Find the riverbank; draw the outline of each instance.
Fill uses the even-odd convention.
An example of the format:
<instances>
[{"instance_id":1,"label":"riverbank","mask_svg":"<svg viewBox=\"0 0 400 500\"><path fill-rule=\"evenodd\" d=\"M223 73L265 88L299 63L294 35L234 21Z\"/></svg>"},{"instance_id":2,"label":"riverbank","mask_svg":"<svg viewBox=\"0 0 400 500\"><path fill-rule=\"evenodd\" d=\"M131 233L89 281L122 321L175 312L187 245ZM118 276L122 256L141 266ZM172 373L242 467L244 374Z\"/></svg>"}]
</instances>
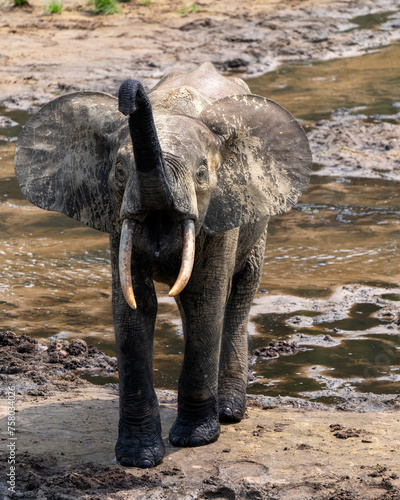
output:
<instances>
[{"instance_id":1,"label":"riverbank","mask_svg":"<svg viewBox=\"0 0 400 500\"><path fill-rule=\"evenodd\" d=\"M83 378L86 374L115 376L117 361L81 340L55 340L45 345L28 336L0 331L0 364L1 398L0 417L3 447L0 463L0 492L4 498L89 500L106 499L164 500L169 499L290 499L309 498L314 500L365 499L400 499L400 493L400 395L359 393L347 383L337 390L338 381L316 367L313 376L325 383L320 395L332 400L329 405L298 398L248 395L246 418L236 425L223 425L219 441L205 447L181 449L169 445L167 436L177 412L176 395L173 391L157 390L166 454L162 464L151 470L126 469L116 465L114 455L118 418L118 388L116 384L92 385ZM387 334L396 334L400 327L399 312L395 303L380 298L398 290L345 285L327 299L298 299L297 303L285 296L272 296L254 304L253 313L273 311L289 313L305 309L320 313L313 317L296 314L287 321L297 328L319 321L331 321L345 319L355 303L379 303L382 307L376 316L385 316ZM15 482L15 493L7 489L6 479L12 471ZM313 337L311 344L329 343L335 340L326 334L325 338ZM297 346L310 344L310 340L299 333L296 337ZM14 450L8 446L16 445L15 469L8 462Z\"/></svg>"},{"instance_id":2,"label":"riverbank","mask_svg":"<svg viewBox=\"0 0 400 500\"><path fill-rule=\"evenodd\" d=\"M400 499L400 458L398 452L400 444L400 398L388 398L386 410L368 412L342 411L322 405L277 398L265 400L259 397L249 397L246 417L239 424L222 426L221 436L217 442L204 447L180 449L169 446L167 435L176 415L176 395L168 391L158 391L166 455L162 465L150 470L126 469L116 466L113 451L117 434L118 406L116 385L94 386L77 379L68 382L59 375L58 385L64 384L64 388L48 394L28 394L23 390L16 391L16 440L15 493L9 492L4 481L0 488L3 498L91 500L148 499L288 499ZM3 480L11 470L7 462L11 453L9 448L1 457L0 469ZM6 399L2 397L1 420L4 430L7 417ZM8 442L3 433L3 443Z\"/></svg>"},{"instance_id":3,"label":"riverbank","mask_svg":"<svg viewBox=\"0 0 400 500\"><path fill-rule=\"evenodd\" d=\"M97 90L115 94L123 78L140 78L150 87L167 72L174 70L189 70L206 61L212 61L220 71L240 75L245 78L262 74L284 63L295 61L312 61L355 56L400 39L400 0L381 0L378 6L375 0L278 0L243 2L231 0L197 2L193 13L185 13L183 0L155 0L149 5L136 1L118 4L120 13L106 16L94 16L89 5L79 0L65 0L63 13L50 15L44 12L45 4L38 0L31 0L28 6L19 9L8 7L9 3L3 0L0 27L0 105L25 109L36 108L58 95L79 90Z\"/></svg>"},{"instance_id":4,"label":"riverbank","mask_svg":"<svg viewBox=\"0 0 400 500\"><path fill-rule=\"evenodd\" d=\"M223 426L219 441L205 447L181 449L171 447L165 438L176 413L175 396L159 390L163 431L167 453L163 463L153 470L124 469L115 466L113 449L117 431L118 401L114 388L88 386L71 391L62 398L58 395L46 399L32 398L18 403L18 427L16 479L16 494L9 497L28 499L49 498L90 500L149 499L297 499L400 499L400 459L398 455L400 430L399 412L393 411L365 413L343 412L332 409L295 408L283 404L275 407L250 404L246 417L239 425ZM6 460L1 460L2 473L7 469ZM9 498L3 487L3 498Z\"/></svg>"}]
</instances>

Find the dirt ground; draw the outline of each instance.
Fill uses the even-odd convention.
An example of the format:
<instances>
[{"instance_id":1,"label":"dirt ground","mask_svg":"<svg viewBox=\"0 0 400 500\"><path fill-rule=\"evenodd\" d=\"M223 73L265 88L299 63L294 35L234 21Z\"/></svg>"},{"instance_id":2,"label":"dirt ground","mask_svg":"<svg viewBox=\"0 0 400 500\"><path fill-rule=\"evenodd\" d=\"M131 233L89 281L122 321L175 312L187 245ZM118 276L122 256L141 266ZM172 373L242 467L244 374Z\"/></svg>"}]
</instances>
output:
<instances>
[{"instance_id":1,"label":"dirt ground","mask_svg":"<svg viewBox=\"0 0 400 500\"><path fill-rule=\"evenodd\" d=\"M78 341L60 341L49 349L29 339L2 334L0 383L2 388L1 427L0 493L4 498L43 499L400 499L400 399L392 396L381 398L373 408L359 401L340 409L283 398L249 398L247 418L237 425L224 426L219 441L206 447L189 449L172 448L165 437L167 455L160 467L147 471L122 469L113 461L117 427L118 401L116 385L92 386L78 376L83 371L101 370L113 372L116 362ZM57 95L78 90L98 90L115 94L123 78L140 78L149 88L165 73L174 69L188 70L205 61L211 61L223 72L247 77L259 75L283 63L298 60L308 61L353 56L400 39L400 0L256 0L249 2L230 0L196 2L200 9L188 15L177 14L184 1L153 0L150 6L137 1L119 4L120 13L112 16L93 16L87 4L78 0L65 0L62 15L44 14L44 3L34 0L26 8L14 9L4 0L0 7L0 105L32 111ZM400 180L400 161L398 125L388 123L368 124L358 119L346 120L342 112L320 123L308 133L315 160L322 165L321 175L360 175ZM15 387L17 452L15 468L16 493L8 491L9 458L12 451L10 436L6 431L11 387ZM176 396L171 392L159 391L163 430L166 437L176 412ZM376 13L394 12L379 29L356 29L351 18ZM399 327L397 312L391 311L395 328ZM271 307L282 305L283 298L274 298ZM327 308L327 313L337 309L340 300ZM343 165L343 171L337 172L337 164ZM335 148L340 133L340 149Z\"/></svg>"},{"instance_id":2,"label":"dirt ground","mask_svg":"<svg viewBox=\"0 0 400 500\"><path fill-rule=\"evenodd\" d=\"M348 399L348 405L339 409L298 399L249 396L246 418L237 425L224 425L218 442L200 448L179 449L169 445L167 435L176 415L176 393L158 390L166 455L162 464L152 470L125 469L116 465L113 451L117 433L118 409L118 385L95 386L80 378L81 372L114 372L116 368L115 358L109 358L80 340L56 341L46 346L24 335L18 336L11 332L0 332L0 358L2 451L0 458L0 470L3 480L0 491L4 498L43 499L252 499L400 499L400 396L383 396L375 400L363 397ZM9 491L7 481L15 480L15 491ZM14 450L11 445L16 445L16 458L13 466Z\"/></svg>"},{"instance_id":3,"label":"dirt ground","mask_svg":"<svg viewBox=\"0 0 400 500\"><path fill-rule=\"evenodd\" d=\"M248 417L239 424L223 427L221 436L217 442L205 447L180 449L171 447L165 438L167 454L161 465L152 470L124 469L115 465L113 451L117 430L118 403L115 388L87 386L71 390L62 396L58 394L47 398L29 398L18 403L18 449L16 475L17 493L8 498L42 499L260 499L400 499L400 413L395 410L368 413L342 412L332 409L294 408L287 404L273 405L249 401ZM159 390L163 431L165 437L176 415L175 395ZM6 467L6 453L0 462L3 474ZM4 499L9 497L3 487Z\"/></svg>"}]
</instances>

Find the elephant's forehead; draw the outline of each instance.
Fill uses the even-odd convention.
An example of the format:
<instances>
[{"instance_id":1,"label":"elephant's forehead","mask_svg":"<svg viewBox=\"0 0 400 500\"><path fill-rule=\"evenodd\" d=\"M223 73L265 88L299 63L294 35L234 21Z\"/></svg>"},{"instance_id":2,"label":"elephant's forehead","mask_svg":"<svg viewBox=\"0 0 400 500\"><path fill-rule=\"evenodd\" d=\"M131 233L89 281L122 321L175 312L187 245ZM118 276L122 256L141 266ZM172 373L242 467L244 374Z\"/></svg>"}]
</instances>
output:
<instances>
[{"instance_id":1,"label":"elephant's forehead","mask_svg":"<svg viewBox=\"0 0 400 500\"><path fill-rule=\"evenodd\" d=\"M175 88L169 88L165 90L157 90L150 93L149 95L152 105L153 111L163 113L178 114L198 118L203 110L211 101L207 99L195 89L187 86L182 86Z\"/></svg>"},{"instance_id":2,"label":"elephant's forehead","mask_svg":"<svg viewBox=\"0 0 400 500\"><path fill-rule=\"evenodd\" d=\"M183 154L191 155L204 153L207 145L207 140L212 140L212 134L205 125L198 121L184 116L164 115L155 117L156 128L159 140L163 151L173 153L178 155Z\"/></svg>"},{"instance_id":3,"label":"elephant's forehead","mask_svg":"<svg viewBox=\"0 0 400 500\"><path fill-rule=\"evenodd\" d=\"M119 154L128 156L133 154L132 141L132 140L129 134L121 141L119 149Z\"/></svg>"}]
</instances>

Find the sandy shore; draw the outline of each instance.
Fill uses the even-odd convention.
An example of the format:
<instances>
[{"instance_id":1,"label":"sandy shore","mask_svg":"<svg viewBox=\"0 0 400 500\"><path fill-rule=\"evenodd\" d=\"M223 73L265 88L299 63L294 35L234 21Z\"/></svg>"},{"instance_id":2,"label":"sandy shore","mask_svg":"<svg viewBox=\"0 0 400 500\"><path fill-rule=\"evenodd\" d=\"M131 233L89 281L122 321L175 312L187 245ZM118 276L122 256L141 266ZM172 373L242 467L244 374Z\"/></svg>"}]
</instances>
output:
<instances>
[{"instance_id":1,"label":"sandy shore","mask_svg":"<svg viewBox=\"0 0 400 500\"><path fill-rule=\"evenodd\" d=\"M169 446L166 436L176 414L175 396L159 390L163 430L167 453L163 463L155 469L145 471L136 469L126 470L115 466L113 448L117 433L118 400L114 388L86 386L79 389L75 388L62 396L58 394L48 398L32 398L18 403L18 450L16 475L17 493L9 498L37 499L169 499L394 499L400 498L400 460L398 452L400 445L400 413L395 410L364 413L339 411L332 409L295 408L287 404L274 405L249 402L247 417L240 424L223 427L219 441L206 447L180 449ZM6 468L5 461L1 460L2 473ZM2 494L8 497L3 487Z\"/></svg>"},{"instance_id":2,"label":"sandy shore","mask_svg":"<svg viewBox=\"0 0 400 500\"><path fill-rule=\"evenodd\" d=\"M137 1L119 4L120 14L105 16L93 16L87 4L78 0L64 0L64 12L58 15L45 15L43 2L30 0L30 6L22 9L9 8L3 0L0 34L0 103L13 107L29 108L38 106L60 94L77 90L100 90L114 94L124 78L141 78L149 87L170 70L189 70L206 61L211 61L222 71L247 77L263 74L284 62L322 60L357 55L399 39L399 0L380 0L378 6L376 0L257 0L250 2L223 0L217 2L209 0L198 2L199 10L185 16L177 12L185 5L182 1L155 0L148 7ZM360 29L351 19L377 12L394 14L378 29Z\"/></svg>"}]
</instances>

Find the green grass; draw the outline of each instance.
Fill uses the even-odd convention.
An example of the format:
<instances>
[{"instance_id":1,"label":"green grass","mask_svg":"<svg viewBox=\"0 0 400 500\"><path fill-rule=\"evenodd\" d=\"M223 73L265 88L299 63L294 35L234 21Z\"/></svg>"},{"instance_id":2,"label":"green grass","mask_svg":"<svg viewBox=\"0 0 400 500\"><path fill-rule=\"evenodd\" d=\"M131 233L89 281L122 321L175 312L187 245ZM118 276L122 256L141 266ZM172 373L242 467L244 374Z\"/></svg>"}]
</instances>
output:
<instances>
[{"instance_id":1,"label":"green grass","mask_svg":"<svg viewBox=\"0 0 400 500\"><path fill-rule=\"evenodd\" d=\"M28 0L14 0L13 5L16 7L21 7L25 5L29 5Z\"/></svg>"},{"instance_id":2,"label":"green grass","mask_svg":"<svg viewBox=\"0 0 400 500\"><path fill-rule=\"evenodd\" d=\"M146 5L147 6L152 4L153 0L138 0L138 3L142 5ZM131 0L117 0L118 2L123 3L127 3L133 1Z\"/></svg>"},{"instance_id":3,"label":"green grass","mask_svg":"<svg viewBox=\"0 0 400 500\"><path fill-rule=\"evenodd\" d=\"M50 0L46 5L46 12L49 14L57 14L62 12L63 8L63 4L62 0Z\"/></svg>"},{"instance_id":4,"label":"green grass","mask_svg":"<svg viewBox=\"0 0 400 500\"><path fill-rule=\"evenodd\" d=\"M181 15L187 15L196 12L201 7L195 3L190 4L192 5L184 5L176 12Z\"/></svg>"},{"instance_id":5,"label":"green grass","mask_svg":"<svg viewBox=\"0 0 400 500\"><path fill-rule=\"evenodd\" d=\"M107 15L117 13L119 12L116 2L116 0L94 0L93 3L94 8L93 11L96 14L100 14Z\"/></svg>"}]
</instances>

